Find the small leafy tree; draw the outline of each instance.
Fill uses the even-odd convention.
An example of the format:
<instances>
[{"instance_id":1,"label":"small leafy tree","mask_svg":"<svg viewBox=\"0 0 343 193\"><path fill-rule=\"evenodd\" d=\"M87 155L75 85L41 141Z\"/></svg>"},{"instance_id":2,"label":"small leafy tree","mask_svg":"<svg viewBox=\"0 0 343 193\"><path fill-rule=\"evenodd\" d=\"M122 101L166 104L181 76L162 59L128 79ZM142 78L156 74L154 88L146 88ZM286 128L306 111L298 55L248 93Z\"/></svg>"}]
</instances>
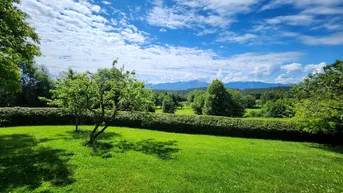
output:
<instances>
[{"instance_id":1,"label":"small leafy tree","mask_svg":"<svg viewBox=\"0 0 343 193\"><path fill-rule=\"evenodd\" d=\"M244 109L242 106L237 103L234 102L231 95L227 92L225 88L223 83L220 80L216 79L211 84L208 88L204 106L203 113L208 115L227 116L235 117L243 115Z\"/></svg>"},{"instance_id":2,"label":"small leafy tree","mask_svg":"<svg viewBox=\"0 0 343 193\"><path fill-rule=\"evenodd\" d=\"M192 105L191 106L193 110L194 113L198 115L201 115L203 110L204 104L205 104L206 92L204 91L199 91L195 93Z\"/></svg>"},{"instance_id":3,"label":"small leafy tree","mask_svg":"<svg viewBox=\"0 0 343 193\"><path fill-rule=\"evenodd\" d=\"M118 112L125 106L125 110L140 111L147 111L153 104L153 96L151 90L147 90L144 83L136 80L134 72L126 71L122 68L118 70L115 66L118 60L114 60L112 68L106 69L100 69L95 73L87 73L87 78L84 85L85 86L84 95L86 98L86 108L93 114L95 126L90 135L88 144L92 144L96 141L97 137L103 133L107 129L109 125L115 118ZM100 130L99 127L103 127Z\"/></svg>"},{"instance_id":4,"label":"small leafy tree","mask_svg":"<svg viewBox=\"0 0 343 193\"><path fill-rule=\"evenodd\" d=\"M57 106L66 110L73 113L75 117L75 131L78 132L79 119L81 115L85 113L86 109L86 98L84 94L86 88L85 83L87 79L86 75L82 74L78 74L70 68L69 69L62 77L63 78L57 79L56 86L55 90L51 90L52 96L52 100L45 98L41 97L41 99L47 101L48 105Z\"/></svg>"},{"instance_id":5,"label":"small leafy tree","mask_svg":"<svg viewBox=\"0 0 343 193\"><path fill-rule=\"evenodd\" d=\"M164 100L163 98L162 111L165 113L175 113L176 109L176 106L173 100L170 95L165 95Z\"/></svg>"}]
</instances>

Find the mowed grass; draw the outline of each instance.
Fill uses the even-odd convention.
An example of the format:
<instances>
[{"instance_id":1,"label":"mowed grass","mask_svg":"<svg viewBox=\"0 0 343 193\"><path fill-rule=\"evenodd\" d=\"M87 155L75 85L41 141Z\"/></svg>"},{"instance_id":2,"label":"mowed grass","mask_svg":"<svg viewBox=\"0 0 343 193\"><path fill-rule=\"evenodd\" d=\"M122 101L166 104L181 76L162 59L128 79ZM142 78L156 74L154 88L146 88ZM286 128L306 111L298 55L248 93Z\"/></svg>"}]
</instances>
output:
<instances>
[{"instance_id":1,"label":"mowed grass","mask_svg":"<svg viewBox=\"0 0 343 193\"><path fill-rule=\"evenodd\" d=\"M179 134L145 130L113 127L108 128L97 145L93 147L83 146L92 126L81 126L82 131L77 134L73 132L73 126L34 126L30 127L0 128L0 192L119 192L241 192L343 192L343 148L311 143L305 143L250 139L196 135Z\"/></svg>"},{"instance_id":2,"label":"mowed grass","mask_svg":"<svg viewBox=\"0 0 343 193\"><path fill-rule=\"evenodd\" d=\"M195 115L195 114L192 109L191 107L184 107L181 109L182 108L177 108L176 112L175 113L175 114L180 115ZM157 108L156 111L156 113L163 113L162 109L161 108Z\"/></svg>"},{"instance_id":3,"label":"mowed grass","mask_svg":"<svg viewBox=\"0 0 343 193\"><path fill-rule=\"evenodd\" d=\"M183 108L177 108L176 112L174 113L177 115L196 115L193 111L191 107L187 106ZM243 119L261 120L272 120L288 121L292 119L288 118L281 118L263 117L248 117ZM251 111L255 111L257 112L261 110L262 109L256 108L247 108L245 109L246 113ZM161 108L157 108L155 112L156 113L163 113Z\"/></svg>"}]
</instances>

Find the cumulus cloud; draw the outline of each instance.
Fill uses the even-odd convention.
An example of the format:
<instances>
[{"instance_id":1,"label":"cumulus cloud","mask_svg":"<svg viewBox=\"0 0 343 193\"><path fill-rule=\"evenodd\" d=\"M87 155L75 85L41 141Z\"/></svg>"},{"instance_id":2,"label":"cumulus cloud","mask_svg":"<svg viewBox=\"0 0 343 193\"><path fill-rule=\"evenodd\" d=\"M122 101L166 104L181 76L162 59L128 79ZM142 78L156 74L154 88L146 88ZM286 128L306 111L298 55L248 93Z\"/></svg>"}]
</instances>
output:
<instances>
[{"instance_id":1,"label":"cumulus cloud","mask_svg":"<svg viewBox=\"0 0 343 193\"><path fill-rule=\"evenodd\" d=\"M251 7L259 2L258 0L242 0L244 1L229 0L174 0L175 5L172 6L164 5L163 1L158 0L154 2L155 6L149 11L146 18L149 24L173 29L184 28L204 28L205 26L225 28L235 21L234 16L237 14L247 13L251 11ZM207 12L205 15L200 13L205 11Z\"/></svg>"},{"instance_id":2,"label":"cumulus cloud","mask_svg":"<svg viewBox=\"0 0 343 193\"><path fill-rule=\"evenodd\" d=\"M308 74L321 73L323 72L323 67L327 65L326 64L325 62L322 62L318 64L309 64L304 66L299 63L294 63L283 65L281 66L281 70L283 70L285 72L279 75L278 75L275 81L281 83L285 83L290 84L299 82L303 80Z\"/></svg>"},{"instance_id":3,"label":"cumulus cloud","mask_svg":"<svg viewBox=\"0 0 343 193\"><path fill-rule=\"evenodd\" d=\"M285 52L275 53L271 52L261 53L246 53L229 56L222 56L210 49L205 49L157 44L152 44L150 34L141 30L131 23L126 14L114 9L107 12L112 15L106 18L101 12L106 8L87 1L61 0L40 1L36 0L22 0L21 9L28 13L31 17L28 21L37 31L41 39L41 46L42 56L36 59L37 63L46 65L55 76L64 71L70 66L79 71L95 71L99 68L110 67L113 59L119 57L119 65L125 64L126 69L136 70L138 78L152 83L198 79L210 81L212 77L218 77L224 81L254 80L271 81L271 77L275 77L279 74L280 66L298 61L303 54L298 52ZM248 41L250 37L234 34L229 41L240 42ZM194 3L189 5L197 8L200 1L191 1ZM208 4L208 9L215 10L216 5ZM249 11L249 6L242 6L241 10ZM220 14L222 10L217 10L215 14Z\"/></svg>"},{"instance_id":4,"label":"cumulus cloud","mask_svg":"<svg viewBox=\"0 0 343 193\"><path fill-rule=\"evenodd\" d=\"M322 73L323 71L323 67L327 65L325 62L322 62L318 64L310 64L304 67L303 71L307 73L313 73L311 74L318 73Z\"/></svg>"},{"instance_id":5,"label":"cumulus cloud","mask_svg":"<svg viewBox=\"0 0 343 193\"><path fill-rule=\"evenodd\" d=\"M282 71L283 70L286 70L288 74L295 72L302 69L302 67L300 63L292 63L290 64L289 64L281 66Z\"/></svg>"}]
</instances>

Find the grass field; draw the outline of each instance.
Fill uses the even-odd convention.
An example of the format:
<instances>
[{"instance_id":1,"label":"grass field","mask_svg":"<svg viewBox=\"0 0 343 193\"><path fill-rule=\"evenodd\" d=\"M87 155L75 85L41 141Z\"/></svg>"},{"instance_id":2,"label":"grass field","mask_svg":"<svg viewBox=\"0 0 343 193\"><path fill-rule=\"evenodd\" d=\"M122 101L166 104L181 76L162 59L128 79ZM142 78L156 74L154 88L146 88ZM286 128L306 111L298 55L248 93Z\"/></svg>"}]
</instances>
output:
<instances>
[{"instance_id":1,"label":"grass field","mask_svg":"<svg viewBox=\"0 0 343 193\"><path fill-rule=\"evenodd\" d=\"M82 146L89 133L90 126L81 126L82 132L75 134L72 126L41 126L33 127L0 128L0 192L135 192L283 192L343 192L343 148L307 143L289 142L195 135L178 134L136 129L110 127L95 147Z\"/></svg>"},{"instance_id":2,"label":"grass field","mask_svg":"<svg viewBox=\"0 0 343 193\"><path fill-rule=\"evenodd\" d=\"M175 114L180 115L195 115L191 107L186 106L183 108L178 108L175 113ZM261 120L276 120L287 121L291 119L289 118L278 118L260 117L247 117L249 118L244 118L244 119ZM246 112L255 111L259 111L262 109L256 108L245 108ZM161 108L157 108L156 111L156 113L163 113Z\"/></svg>"},{"instance_id":3,"label":"grass field","mask_svg":"<svg viewBox=\"0 0 343 193\"><path fill-rule=\"evenodd\" d=\"M182 108L177 108L177 109L175 113L175 114L180 115L195 115L195 114L192 109L191 107L183 107L185 108L180 109ZM156 109L156 113L163 113L161 108L157 108L159 109Z\"/></svg>"}]
</instances>

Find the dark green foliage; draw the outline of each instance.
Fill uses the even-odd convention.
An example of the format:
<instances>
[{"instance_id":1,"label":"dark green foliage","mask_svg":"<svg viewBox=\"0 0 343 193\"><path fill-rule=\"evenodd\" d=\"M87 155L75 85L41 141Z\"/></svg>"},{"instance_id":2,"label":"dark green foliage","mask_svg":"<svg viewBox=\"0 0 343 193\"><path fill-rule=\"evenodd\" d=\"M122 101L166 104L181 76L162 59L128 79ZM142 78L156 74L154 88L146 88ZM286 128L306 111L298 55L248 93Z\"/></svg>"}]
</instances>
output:
<instances>
[{"instance_id":1,"label":"dark green foliage","mask_svg":"<svg viewBox=\"0 0 343 193\"><path fill-rule=\"evenodd\" d=\"M279 87L263 88L244 89L244 90L240 91L245 95L253 95L256 99L260 99L260 98L262 94L262 93L270 91L275 91L288 92L293 87L287 86L281 86Z\"/></svg>"},{"instance_id":2,"label":"dark green foliage","mask_svg":"<svg viewBox=\"0 0 343 193\"><path fill-rule=\"evenodd\" d=\"M264 104L268 102L269 101L275 101L279 99L288 98L293 98L293 92L292 92L289 90L271 90L273 91L269 91L263 92L260 98L262 104Z\"/></svg>"},{"instance_id":3,"label":"dark green foliage","mask_svg":"<svg viewBox=\"0 0 343 193\"><path fill-rule=\"evenodd\" d=\"M206 93L205 91L196 91L194 97L193 102L191 106L195 114L200 115L202 114L203 108L205 103Z\"/></svg>"},{"instance_id":4,"label":"dark green foliage","mask_svg":"<svg viewBox=\"0 0 343 193\"><path fill-rule=\"evenodd\" d=\"M233 101L240 104L240 106L243 106L245 108L251 108L255 106L256 104L256 100L254 96L250 95L245 95L240 91L239 90L227 89L227 91L231 94Z\"/></svg>"},{"instance_id":5,"label":"dark green foliage","mask_svg":"<svg viewBox=\"0 0 343 193\"><path fill-rule=\"evenodd\" d=\"M211 116L185 115L156 114L154 113L128 112L119 112L115 119L109 124L113 126L124 126L138 128L143 128L171 132L195 134L204 134L224 136L230 136L256 138L302 141L311 141L327 143L342 143L341 136L327 135L320 132L314 133L310 133L303 131L299 131L294 123L276 120L255 120L239 118L231 118ZM1 126L37 125L60 125L73 124L74 116L60 109L46 108L2 108L0 111L0 120ZM83 115L81 124L93 124L92 119L90 115Z\"/></svg>"},{"instance_id":6,"label":"dark green foliage","mask_svg":"<svg viewBox=\"0 0 343 193\"><path fill-rule=\"evenodd\" d=\"M177 92L170 91L166 92L157 92L155 91L153 92L154 96L154 102L155 106L160 106L162 107L165 96L167 96L171 98L176 108L177 107L183 108L183 104L180 102L187 101L187 99L185 95L180 94Z\"/></svg>"},{"instance_id":7,"label":"dark green foliage","mask_svg":"<svg viewBox=\"0 0 343 193\"><path fill-rule=\"evenodd\" d=\"M163 101L164 97L164 93L157 92L153 92L154 100L154 105L157 106L162 106Z\"/></svg>"},{"instance_id":8,"label":"dark green foliage","mask_svg":"<svg viewBox=\"0 0 343 193\"><path fill-rule=\"evenodd\" d=\"M267 117L293 117L294 115L294 110L293 103L292 99L284 98L286 99L279 99L274 102L275 101L269 101L264 105L263 110L266 114L264 115Z\"/></svg>"},{"instance_id":9,"label":"dark green foliage","mask_svg":"<svg viewBox=\"0 0 343 193\"><path fill-rule=\"evenodd\" d=\"M246 95L245 94L244 99L245 102L243 106L246 108L253 108L256 104L256 98L252 95Z\"/></svg>"},{"instance_id":10,"label":"dark green foliage","mask_svg":"<svg viewBox=\"0 0 343 193\"><path fill-rule=\"evenodd\" d=\"M176 105L173 100L170 96L171 95L165 95L163 101L162 107L162 111L165 113L175 113L176 109Z\"/></svg>"},{"instance_id":11,"label":"dark green foliage","mask_svg":"<svg viewBox=\"0 0 343 193\"><path fill-rule=\"evenodd\" d=\"M0 89L0 106L3 107L19 106L26 107L46 107L47 105L38 98L40 97L51 98L50 89L54 88L54 81L49 77L47 68L44 66L32 66L22 71L22 76L20 81L21 91L16 93L7 92Z\"/></svg>"},{"instance_id":12,"label":"dark green foliage","mask_svg":"<svg viewBox=\"0 0 343 193\"><path fill-rule=\"evenodd\" d=\"M220 80L216 79L211 84L208 88L204 106L203 111L204 114L208 115L225 116L234 117L238 117L242 116L244 112L244 108L238 103L233 101L232 97L226 90L223 83Z\"/></svg>"}]
</instances>

